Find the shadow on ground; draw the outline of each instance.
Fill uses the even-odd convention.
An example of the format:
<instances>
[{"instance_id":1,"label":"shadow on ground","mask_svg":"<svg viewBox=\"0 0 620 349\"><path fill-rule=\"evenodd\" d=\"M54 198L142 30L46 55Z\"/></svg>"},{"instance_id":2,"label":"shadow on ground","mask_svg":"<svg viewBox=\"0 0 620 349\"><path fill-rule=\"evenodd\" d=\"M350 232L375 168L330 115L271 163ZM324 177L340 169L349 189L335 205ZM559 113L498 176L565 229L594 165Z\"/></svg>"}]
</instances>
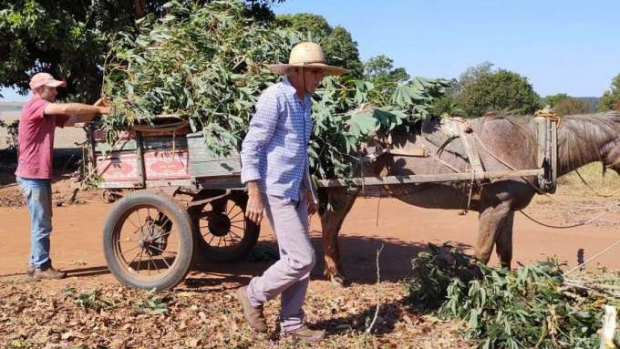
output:
<instances>
[{"instance_id":1,"label":"shadow on ground","mask_svg":"<svg viewBox=\"0 0 620 349\"><path fill-rule=\"evenodd\" d=\"M427 249L427 243L412 243L399 240L361 236L341 236L339 241L341 249L343 267L349 282L360 284L375 284L377 278L376 255L379 248L384 247L381 253L379 262L381 281L396 282L412 276L411 260L421 251ZM258 276L277 260L275 258L265 261L244 261L233 263L215 263L199 257L194 267L194 272L188 280L190 287L215 286L219 283L230 282L246 284L251 277ZM315 236L312 240L317 256L317 264L312 273L312 279L323 279L324 261L320 238ZM255 249L269 249L277 251L276 241L261 241ZM454 247L466 251L471 248L468 244L452 243Z\"/></svg>"}]
</instances>

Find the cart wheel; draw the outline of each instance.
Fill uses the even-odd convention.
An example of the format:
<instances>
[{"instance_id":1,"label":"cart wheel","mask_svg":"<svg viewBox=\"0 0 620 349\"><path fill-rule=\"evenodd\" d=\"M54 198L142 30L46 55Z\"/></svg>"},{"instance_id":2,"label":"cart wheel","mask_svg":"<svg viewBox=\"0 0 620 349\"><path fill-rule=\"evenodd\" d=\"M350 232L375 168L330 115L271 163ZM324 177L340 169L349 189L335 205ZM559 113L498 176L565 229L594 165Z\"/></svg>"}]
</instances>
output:
<instances>
[{"instance_id":1,"label":"cart wheel","mask_svg":"<svg viewBox=\"0 0 620 349\"><path fill-rule=\"evenodd\" d=\"M204 257L216 262L232 262L245 258L256 244L260 233L260 227L249 220L245 216L245 210L248 196L244 193L234 193L227 197L202 205L190 207L188 211L195 225L195 230L198 235L197 240L198 252ZM209 197L205 194L200 194L193 200L202 200Z\"/></svg>"},{"instance_id":2,"label":"cart wheel","mask_svg":"<svg viewBox=\"0 0 620 349\"><path fill-rule=\"evenodd\" d=\"M145 191L139 191L126 196L117 202L107 218L103 234L104 253L108 267L114 276L123 284L144 289L166 290L173 287L182 281L190 270L195 250L195 241L191 219L187 212L179 205L170 198Z\"/></svg>"}]
</instances>

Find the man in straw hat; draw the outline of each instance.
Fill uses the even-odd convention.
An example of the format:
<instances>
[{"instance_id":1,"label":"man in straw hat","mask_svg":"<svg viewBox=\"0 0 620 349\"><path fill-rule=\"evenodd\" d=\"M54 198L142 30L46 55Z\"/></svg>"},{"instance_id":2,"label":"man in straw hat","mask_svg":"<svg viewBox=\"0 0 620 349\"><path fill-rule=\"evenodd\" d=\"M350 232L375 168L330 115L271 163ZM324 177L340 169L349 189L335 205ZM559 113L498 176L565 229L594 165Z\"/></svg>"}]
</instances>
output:
<instances>
[{"instance_id":1,"label":"man in straw hat","mask_svg":"<svg viewBox=\"0 0 620 349\"><path fill-rule=\"evenodd\" d=\"M58 87L66 87L66 82L57 80L47 73L37 73L31 79L29 85L33 93L32 98L23 106L18 131L18 165L15 173L17 181L26 199L31 221L31 243L30 266L27 273L30 277L41 279L60 279L65 277L66 273L53 268L50 256L50 235L52 231L52 193L51 188L52 168L52 158L55 128L73 125L75 123L91 121L96 114L109 114L109 108L102 106L101 100L92 105L73 103L55 103Z\"/></svg>"},{"instance_id":2,"label":"man in straw hat","mask_svg":"<svg viewBox=\"0 0 620 349\"><path fill-rule=\"evenodd\" d=\"M282 338L306 341L317 341L324 338L324 331L310 330L304 323L304 312L302 308L309 280L309 275L315 264L315 255L308 233L308 214L315 214L319 204L309 176L308 146L312 128L311 109L311 96L326 75L341 75L347 70L327 65L324 53L318 44L303 41L292 49L288 64L279 64L268 66L271 70L283 76L282 80L264 91L256 106L256 112L250 123L249 131L243 142L241 154L242 169L241 180L247 184L249 195L246 211L247 218L256 224L260 223L265 213L277 237L280 259L260 276L252 279L248 286L238 289L237 296L242 306L245 317L253 329L259 332L268 332L263 312L263 304L281 294L280 333Z\"/></svg>"}]
</instances>

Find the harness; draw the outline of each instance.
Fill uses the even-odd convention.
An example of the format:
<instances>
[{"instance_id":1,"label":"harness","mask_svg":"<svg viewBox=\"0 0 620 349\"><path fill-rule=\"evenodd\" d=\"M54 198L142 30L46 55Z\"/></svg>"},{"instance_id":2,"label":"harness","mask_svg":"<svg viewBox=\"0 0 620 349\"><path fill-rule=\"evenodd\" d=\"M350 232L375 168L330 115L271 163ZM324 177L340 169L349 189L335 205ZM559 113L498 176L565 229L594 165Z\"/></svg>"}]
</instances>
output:
<instances>
[{"instance_id":1,"label":"harness","mask_svg":"<svg viewBox=\"0 0 620 349\"><path fill-rule=\"evenodd\" d=\"M367 154L361 160L362 172L365 163L371 163L388 153L394 156L415 157L430 157L457 173L463 172L439 158L440 153L453 141L458 138L462 147L462 156L470 163L465 173L471 173L471 183L468 202L470 202L474 187L479 187L490 179L485 178L485 171L480 156L480 148L484 149L488 154L513 171L518 170L507 163L487 148L467 120L455 117L444 117L440 124L440 132L445 138L444 144L440 145L435 153L427 146L424 134L420 137L423 141L414 143L407 142L403 145L395 145L390 134L384 140L384 146L379 145L365 148ZM547 110L543 110L535 113L537 150L536 164L538 168L544 169L544 174L538 176L533 185L539 194L554 193L557 185L557 129L560 119L553 113ZM394 194L386 186L387 193ZM465 210L469 209L469 203Z\"/></svg>"}]
</instances>

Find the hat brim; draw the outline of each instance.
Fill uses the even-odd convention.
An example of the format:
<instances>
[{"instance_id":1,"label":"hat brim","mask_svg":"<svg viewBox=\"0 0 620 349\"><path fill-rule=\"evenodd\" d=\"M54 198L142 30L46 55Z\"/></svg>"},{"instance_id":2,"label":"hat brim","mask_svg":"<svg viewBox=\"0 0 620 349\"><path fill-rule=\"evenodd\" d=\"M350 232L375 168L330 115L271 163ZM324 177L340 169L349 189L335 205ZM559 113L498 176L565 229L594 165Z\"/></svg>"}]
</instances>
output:
<instances>
[{"instance_id":1,"label":"hat brim","mask_svg":"<svg viewBox=\"0 0 620 349\"><path fill-rule=\"evenodd\" d=\"M337 76L341 75L347 72L348 70L343 68L332 66L326 64L320 63L313 63L309 64L279 64L269 65L268 68L275 73L280 75L284 75L292 68L302 68L306 69L311 68L316 69L320 69L324 71L326 75L330 75Z\"/></svg>"},{"instance_id":2,"label":"hat brim","mask_svg":"<svg viewBox=\"0 0 620 349\"><path fill-rule=\"evenodd\" d=\"M67 84L66 81L53 80L45 83L44 85L50 87L66 87Z\"/></svg>"},{"instance_id":3,"label":"hat brim","mask_svg":"<svg viewBox=\"0 0 620 349\"><path fill-rule=\"evenodd\" d=\"M35 84L31 83L30 86L32 90L33 90L42 86L46 86L55 88L60 87L66 87L67 85L66 81L61 81L53 79L54 80L43 81L45 82L39 82Z\"/></svg>"}]
</instances>

